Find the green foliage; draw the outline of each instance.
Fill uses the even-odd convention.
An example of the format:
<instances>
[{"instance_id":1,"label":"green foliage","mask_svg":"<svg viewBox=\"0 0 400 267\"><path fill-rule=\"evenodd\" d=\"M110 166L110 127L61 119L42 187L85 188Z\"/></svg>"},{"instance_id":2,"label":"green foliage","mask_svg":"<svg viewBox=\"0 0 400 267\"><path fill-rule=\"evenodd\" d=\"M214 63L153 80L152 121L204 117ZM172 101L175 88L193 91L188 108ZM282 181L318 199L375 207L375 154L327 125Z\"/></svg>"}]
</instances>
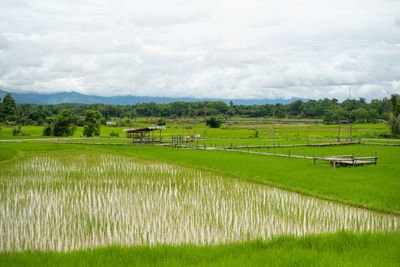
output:
<instances>
[{"instance_id":1,"label":"green foliage","mask_svg":"<svg viewBox=\"0 0 400 267\"><path fill-rule=\"evenodd\" d=\"M256 128L254 133L254 137L257 138L259 137L259 132L258 128Z\"/></svg>"},{"instance_id":2,"label":"green foliage","mask_svg":"<svg viewBox=\"0 0 400 267\"><path fill-rule=\"evenodd\" d=\"M374 114L368 114L367 122L372 122L377 119L389 119L387 113L391 111L391 103L390 99L384 98L380 100L375 99L368 103L363 99L348 99L340 103L335 99L329 99L325 98L318 100L310 100L306 102L298 100L288 104L241 105L236 105L232 103L228 106L225 102L219 101L193 102L186 102L180 101L166 104L162 103L158 104L154 103L140 103L133 105L79 104L41 105L31 104L17 104L16 111L13 115L8 117L8 120L13 120L22 125L42 125L45 120L45 116L49 117L58 115L63 109L70 109L77 118L74 122L74 125L83 126L85 113L87 109L99 111L107 121L108 120L119 118L118 126L125 126L129 127L133 121L140 117L151 117L174 118L190 115L190 118L204 116L204 105L207 105L207 115L212 116L241 116L257 118L262 117L272 117L273 109L276 118L321 118L326 117L325 122L330 124L336 122L334 111L336 107L340 107L345 110L346 115L344 119L354 122L356 114L351 112L360 108L368 111L375 110ZM4 110L3 103L0 106L0 121L6 120ZM130 121L122 121L125 118Z\"/></svg>"},{"instance_id":3,"label":"green foliage","mask_svg":"<svg viewBox=\"0 0 400 267\"><path fill-rule=\"evenodd\" d=\"M341 120L343 120L347 119L348 115L347 111L343 108L340 106L335 106L331 108L325 113L324 119L323 117L323 122L328 124L333 123L337 123Z\"/></svg>"},{"instance_id":4,"label":"green foliage","mask_svg":"<svg viewBox=\"0 0 400 267\"><path fill-rule=\"evenodd\" d=\"M165 126L166 124L166 122L164 118L161 118L157 120L157 125L160 126Z\"/></svg>"},{"instance_id":5,"label":"green foliage","mask_svg":"<svg viewBox=\"0 0 400 267\"><path fill-rule=\"evenodd\" d=\"M108 135L111 137L119 137L119 133L113 131Z\"/></svg>"},{"instance_id":6,"label":"green foliage","mask_svg":"<svg viewBox=\"0 0 400 267\"><path fill-rule=\"evenodd\" d=\"M219 118L217 118L213 116L212 116L206 120L206 124L212 128L219 128L222 123L222 120Z\"/></svg>"},{"instance_id":7,"label":"green foliage","mask_svg":"<svg viewBox=\"0 0 400 267\"><path fill-rule=\"evenodd\" d=\"M368 111L366 109L362 108L358 108L358 109L352 111L351 113L354 117L355 121L358 123L363 123L367 122L368 118Z\"/></svg>"},{"instance_id":8,"label":"green foliage","mask_svg":"<svg viewBox=\"0 0 400 267\"><path fill-rule=\"evenodd\" d=\"M399 95L392 95L391 98L392 111L389 116L389 125L392 135L394 135L395 136L400 134L400 106Z\"/></svg>"},{"instance_id":9,"label":"green foliage","mask_svg":"<svg viewBox=\"0 0 400 267\"><path fill-rule=\"evenodd\" d=\"M21 126L15 126L17 127L13 127L13 136L16 136L21 135L22 131Z\"/></svg>"},{"instance_id":10,"label":"green foliage","mask_svg":"<svg viewBox=\"0 0 400 267\"><path fill-rule=\"evenodd\" d=\"M100 134L101 126L101 121L103 117L101 113L98 111L91 110L87 110L86 113L84 131L84 135L88 137L97 136L101 135Z\"/></svg>"},{"instance_id":11,"label":"green foliage","mask_svg":"<svg viewBox=\"0 0 400 267\"><path fill-rule=\"evenodd\" d=\"M53 134L53 129L51 125L49 124L44 128L43 132L43 136L52 136Z\"/></svg>"},{"instance_id":12,"label":"green foliage","mask_svg":"<svg viewBox=\"0 0 400 267\"><path fill-rule=\"evenodd\" d=\"M16 103L14 99L9 92L4 96L2 104L2 111L5 117L5 119L10 121L15 119L16 112L17 108Z\"/></svg>"},{"instance_id":13,"label":"green foliage","mask_svg":"<svg viewBox=\"0 0 400 267\"><path fill-rule=\"evenodd\" d=\"M64 137L73 135L76 129L76 127L74 124L75 118L70 110L66 109L64 109L57 117L55 121L53 132L54 136L64 136Z\"/></svg>"}]
</instances>

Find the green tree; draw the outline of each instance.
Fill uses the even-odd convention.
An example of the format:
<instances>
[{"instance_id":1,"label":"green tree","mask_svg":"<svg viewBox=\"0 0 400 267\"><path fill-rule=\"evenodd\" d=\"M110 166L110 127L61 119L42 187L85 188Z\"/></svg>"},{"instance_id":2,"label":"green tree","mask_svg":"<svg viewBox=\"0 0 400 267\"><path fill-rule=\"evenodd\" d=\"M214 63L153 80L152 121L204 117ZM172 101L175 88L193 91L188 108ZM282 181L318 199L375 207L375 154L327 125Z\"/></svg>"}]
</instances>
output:
<instances>
[{"instance_id":1,"label":"green tree","mask_svg":"<svg viewBox=\"0 0 400 267\"><path fill-rule=\"evenodd\" d=\"M101 125L101 121L103 117L101 113L99 111L91 110L87 110L86 113L84 129L84 133L83 134L88 137L94 136L98 136L100 135Z\"/></svg>"},{"instance_id":2,"label":"green tree","mask_svg":"<svg viewBox=\"0 0 400 267\"><path fill-rule=\"evenodd\" d=\"M367 122L372 123L376 123L379 116L379 114L376 109L371 109L369 110L368 111L368 115Z\"/></svg>"},{"instance_id":3,"label":"green tree","mask_svg":"<svg viewBox=\"0 0 400 267\"><path fill-rule=\"evenodd\" d=\"M367 121L368 117L368 111L366 109L362 108L357 108L359 109L354 110L351 112L355 119L358 123L365 123Z\"/></svg>"},{"instance_id":4,"label":"green tree","mask_svg":"<svg viewBox=\"0 0 400 267\"><path fill-rule=\"evenodd\" d=\"M4 111L3 108L2 98L0 96L0 122L3 121L4 121L5 117Z\"/></svg>"},{"instance_id":5,"label":"green tree","mask_svg":"<svg viewBox=\"0 0 400 267\"><path fill-rule=\"evenodd\" d=\"M339 123L340 120L343 120L347 118L347 112L340 106L334 106L325 112L324 119L323 118L324 123Z\"/></svg>"},{"instance_id":6,"label":"green tree","mask_svg":"<svg viewBox=\"0 0 400 267\"><path fill-rule=\"evenodd\" d=\"M212 128L219 128L222 123L222 119L221 121L220 119L213 116L212 116L206 120L206 124Z\"/></svg>"},{"instance_id":7,"label":"green tree","mask_svg":"<svg viewBox=\"0 0 400 267\"><path fill-rule=\"evenodd\" d=\"M55 121L54 128L53 132L54 136L71 136L75 133L76 127L73 122L75 121L75 119L70 109L64 109L57 117Z\"/></svg>"},{"instance_id":8,"label":"green tree","mask_svg":"<svg viewBox=\"0 0 400 267\"><path fill-rule=\"evenodd\" d=\"M53 134L53 130L50 124L49 124L44 128L43 132L43 136L51 136Z\"/></svg>"},{"instance_id":9,"label":"green tree","mask_svg":"<svg viewBox=\"0 0 400 267\"><path fill-rule=\"evenodd\" d=\"M162 126L166 125L166 122L164 118L161 118L157 120L157 124L158 126Z\"/></svg>"},{"instance_id":10,"label":"green tree","mask_svg":"<svg viewBox=\"0 0 400 267\"><path fill-rule=\"evenodd\" d=\"M389 116L389 126L393 135L397 135L400 134L400 110L399 95L392 95L391 97L391 101L392 111Z\"/></svg>"},{"instance_id":11,"label":"green tree","mask_svg":"<svg viewBox=\"0 0 400 267\"><path fill-rule=\"evenodd\" d=\"M14 99L11 95L10 93L7 93L3 99L3 103L2 104L3 108L2 108L7 120L13 120L16 114L17 107Z\"/></svg>"}]
</instances>

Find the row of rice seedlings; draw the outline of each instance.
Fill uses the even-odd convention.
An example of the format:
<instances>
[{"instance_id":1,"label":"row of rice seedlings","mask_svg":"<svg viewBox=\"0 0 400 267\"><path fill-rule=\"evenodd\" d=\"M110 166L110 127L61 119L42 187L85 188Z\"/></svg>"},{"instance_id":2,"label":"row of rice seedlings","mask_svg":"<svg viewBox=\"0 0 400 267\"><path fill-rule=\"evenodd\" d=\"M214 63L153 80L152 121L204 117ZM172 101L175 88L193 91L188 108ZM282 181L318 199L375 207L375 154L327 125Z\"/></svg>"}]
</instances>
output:
<instances>
[{"instance_id":1,"label":"row of rice seedlings","mask_svg":"<svg viewBox=\"0 0 400 267\"><path fill-rule=\"evenodd\" d=\"M210 245L259 239L265 240L282 235L302 236L313 233L330 233L343 230L358 232L378 232L399 231L399 216L384 214L310 197L279 189L219 176L209 172L160 163L148 162L129 157L114 154L87 152L58 152L38 155L20 161L0 170L0 251L15 251L35 249L65 251L111 245L132 245L183 244Z\"/></svg>"}]
</instances>

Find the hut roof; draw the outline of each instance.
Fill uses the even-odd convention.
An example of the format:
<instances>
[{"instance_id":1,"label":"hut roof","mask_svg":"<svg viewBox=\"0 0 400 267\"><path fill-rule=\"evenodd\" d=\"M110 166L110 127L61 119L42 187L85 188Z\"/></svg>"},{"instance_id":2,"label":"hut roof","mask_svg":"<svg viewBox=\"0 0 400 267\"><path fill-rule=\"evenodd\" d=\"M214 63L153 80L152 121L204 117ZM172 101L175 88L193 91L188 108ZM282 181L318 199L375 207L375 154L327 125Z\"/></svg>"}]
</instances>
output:
<instances>
[{"instance_id":1,"label":"hut roof","mask_svg":"<svg viewBox=\"0 0 400 267\"><path fill-rule=\"evenodd\" d=\"M164 126L151 126L153 127L140 128L136 128L124 129L123 131L130 133L133 133L146 132L158 130L163 130L167 128Z\"/></svg>"}]
</instances>

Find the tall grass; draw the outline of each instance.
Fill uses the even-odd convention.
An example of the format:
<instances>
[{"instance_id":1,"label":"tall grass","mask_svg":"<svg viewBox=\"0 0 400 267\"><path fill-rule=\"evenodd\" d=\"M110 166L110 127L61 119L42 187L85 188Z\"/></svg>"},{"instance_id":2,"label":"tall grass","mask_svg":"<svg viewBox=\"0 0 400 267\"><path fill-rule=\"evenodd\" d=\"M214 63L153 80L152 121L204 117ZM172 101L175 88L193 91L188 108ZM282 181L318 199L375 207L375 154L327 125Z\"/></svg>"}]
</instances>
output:
<instances>
[{"instance_id":1,"label":"tall grass","mask_svg":"<svg viewBox=\"0 0 400 267\"><path fill-rule=\"evenodd\" d=\"M343 230L357 232L399 232L399 217L352 207L274 188L219 176L209 172L108 153L90 152L49 152L26 158L0 169L0 251L43 250L66 251L112 245L148 245L152 246L161 244L178 245L184 244L203 245L212 245L260 239L265 240L284 235L302 236L312 234L337 232Z\"/></svg>"}]
</instances>

